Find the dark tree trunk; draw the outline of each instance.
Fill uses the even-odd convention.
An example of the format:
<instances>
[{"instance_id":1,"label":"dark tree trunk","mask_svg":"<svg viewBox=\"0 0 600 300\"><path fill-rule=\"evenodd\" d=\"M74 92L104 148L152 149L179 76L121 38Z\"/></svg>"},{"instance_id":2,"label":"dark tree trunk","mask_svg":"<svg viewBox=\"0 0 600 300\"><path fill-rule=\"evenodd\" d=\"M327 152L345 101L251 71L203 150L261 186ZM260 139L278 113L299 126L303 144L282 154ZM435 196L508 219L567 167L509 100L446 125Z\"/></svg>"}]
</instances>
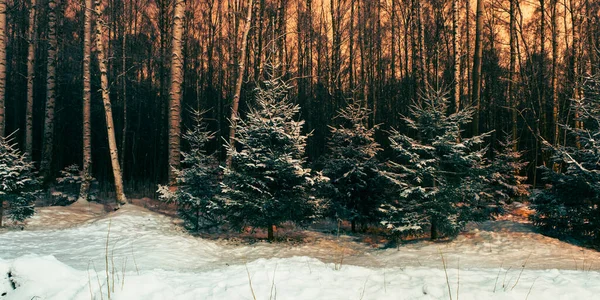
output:
<instances>
[{"instance_id":1,"label":"dark tree trunk","mask_svg":"<svg viewBox=\"0 0 600 300\"><path fill-rule=\"evenodd\" d=\"M274 239L274 225L269 225L268 228L268 240L271 241Z\"/></svg>"},{"instance_id":2,"label":"dark tree trunk","mask_svg":"<svg viewBox=\"0 0 600 300\"><path fill-rule=\"evenodd\" d=\"M431 224L430 236L431 240L436 240L438 239L437 222L435 219L432 219Z\"/></svg>"}]
</instances>

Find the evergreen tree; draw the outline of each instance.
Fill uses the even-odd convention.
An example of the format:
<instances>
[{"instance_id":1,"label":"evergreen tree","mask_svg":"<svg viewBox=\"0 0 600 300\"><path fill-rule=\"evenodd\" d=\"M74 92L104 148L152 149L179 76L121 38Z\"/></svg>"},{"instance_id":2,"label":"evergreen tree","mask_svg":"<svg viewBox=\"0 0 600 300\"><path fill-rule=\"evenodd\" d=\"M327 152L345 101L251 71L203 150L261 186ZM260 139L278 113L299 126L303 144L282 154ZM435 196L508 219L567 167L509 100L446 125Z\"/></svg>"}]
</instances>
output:
<instances>
[{"instance_id":1,"label":"evergreen tree","mask_svg":"<svg viewBox=\"0 0 600 300\"><path fill-rule=\"evenodd\" d=\"M273 238L273 227L287 221L300 222L309 220L314 215L315 207L314 198L309 197L309 192L314 180L310 170L304 167L305 161L304 157L307 135L301 133L304 121L296 121L295 118L299 111L300 107L289 102L287 96L289 87L277 77L264 82L263 87L256 88L256 100L254 105L250 107L245 120L240 120L236 125L236 143L240 149L229 146L228 150L232 160L231 167L226 167L224 171L223 188L227 221L233 226L239 228L246 226L267 228L269 240Z\"/></svg>"},{"instance_id":2,"label":"evergreen tree","mask_svg":"<svg viewBox=\"0 0 600 300\"><path fill-rule=\"evenodd\" d=\"M382 150L373 137L378 126L367 128L370 111L357 102L353 102L339 111L337 118L341 119L341 125L337 127L330 127L331 133L328 143L329 153L325 158L323 175L330 179L322 188L326 197L330 199L330 215L342 219L352 220L352 230L356 231L356 222L366 223L378 220L378 209L383 199L384 184L385 178L379 173L379 163L376 156Z\"/></svg>"},{"instance_id":3,"label":"evergreen tree","mask_svg":"<svg viewBox=\"0 0 600 300\"><path fill-rule=\"evenodd\" d=\"M0 226L2 226L3 206L6 201L8 209L7 214L9 218L15 221L22 221L30 217L34 214L34 203L39 186L39 182L34 171L34 166L30 159L24 154L19 151L10 137L0 137Z\"/></svg>"},{"instance_id":4,"label":"evergreen tree","mask_svg":"<svg viewBox=\"0 0 600 300\"><path fill-rule=\"evenodd\" d=\"M447 116L447 100L443 92L428 89L421 101L412 105L410 112L412 116L403 118L409 128L413 130L418 138L414 139L396 130L392 130L389 138L395 157L389 163L390 169L387 173L388 177L394 181L401 190L397 199L383 206L382 209L389 219L382 223L397 232L412 231L420 231L429 226L432 239L438 239L438 233L448 236L455 236L468 221L479 219L484 216L489 195L482 191L487 170L483 158L488 148L482 146L488 133L468 138L461 138L461 128L471 122L474 111L470 109L464 109Z\"/></svg>"},{"instance_id":5,"label":"evergreen tree","mask_svg":"<svg viewBox=\"0 0 600 300\"><path fill-rule=\"evenodd\" d=\"M576 112L579 117L575 122L586 126L572 126L567 125L563 126L573 144L556 147L547 142L542 143L553 150L552 160L556 166L562 166L555 169L542 166L544 176L549 184L546 189L534 193L532 198L536 212L532 217L534 223L550 235L600 241L600 119L600 76L586 79L584 98L580 100L572 100L572 110Z\"/></svg>"},{"instance_id":6,"label":"evergreen tree","mask_svg":"<svg viewBox=\"0 0 600 300\"><path fill-rule=\"evenodd\" d=\"M176 202L178 214L184 221L185 227L189 230L198 232L203 225L211 226L220 223L222 213L222 202L216 197L220 190L219 180L220 172L219 164L215 154L207 154L205 150L206 144L214 138L214 133L208 131L207 127L202 118L202 113L198 111L194 111L195 121L195 126L187 131L182 137L190 144L190 152L182 152L183 158L182 163L183 167L180 171L175 169L177 188L175 191L170 191L168 186L160 186L158 191L161 199L167 202Z\"/></svg>"},{"instance_id":7,"label":"evergreen tree","mask_svg":"<svg viewBox=\"0 0 600 300\"><path fill-rule=\"evenodd\" d=\"M515 150L516 141L512 140L508 134L504 142L499 142L501 149L494 151L495 156L490 167L490 176L489 180L491 191L495 199L499 200L500 204L505 204L515 198L527 197L529 194L529 185L525 183L528 177L520 175L520 172L526 167L528 163L523 161L522 156L522 152Z\"/></svg>"}]
</instances>

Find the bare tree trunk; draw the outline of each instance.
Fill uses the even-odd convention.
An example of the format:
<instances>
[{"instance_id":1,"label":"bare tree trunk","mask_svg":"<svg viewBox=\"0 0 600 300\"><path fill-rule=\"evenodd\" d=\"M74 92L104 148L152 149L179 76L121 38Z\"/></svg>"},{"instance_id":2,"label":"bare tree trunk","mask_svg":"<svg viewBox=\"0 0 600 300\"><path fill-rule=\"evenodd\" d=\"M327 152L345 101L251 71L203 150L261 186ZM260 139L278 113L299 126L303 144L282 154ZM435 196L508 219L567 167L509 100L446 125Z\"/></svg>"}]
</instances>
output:
<instances>
[{"instance_id":1,"label":"bare tree trunk","mask_svg":"<svg viewBox=\"0 0 600 300\"><path fill-rule=\"evenodd\" d=\"M471 14L470 16L471 9L470 0L465 0L465 16L466 14L465 20L466 30L465 34L466 38L465 42L466 44L465 66L466 72L467 92L466 90L467 99L471 100L472 93L471 60L471 36L470 32L471 26Z\"/></svg>"},{"instance_id":2,"label":"bare tree trunk","mask_svg":"<svg viewBox=\"0 0 600 300\"><path fill-rule=\"evenodd\" d=\"M573 96L572 96L575 101L580 101L582 97L582 92L581 88L580 83L582 73L580 51L580 32L581 20L579 15L580 11L578 9L576 12L576 4L574 4L574 0L571 0L569 9L571 14L572 34L572 44L573 66ZM579 129L583 128L583 121L579 120L580 114L579 110L575 110L574 114L575 120L575 128ZM577 138L576 145L579 149L581 146L579 139Z\"/></svg>"},{"instance_id":3,"label":"bare tree trunk","mask_svg":"<svg viewBox=\"0 0 600 300\"><path fill-rule=\"evenodd\" d=\"M83 62L82 66L83 76L83 126L82 130L83 136L83 148L82 175L83 179L81 184L79 197L77 201L83 203L87 203L92 176L91 171L92 162L91 157L91 100L91 73L90 69L92 44L91 40L92 22L92 0L85 0L84 15L84 33L83 56Z\"/></svg>"},{"instance_id":4,"label":"bare tree trunk","mask_svg":"<svg viewBox=\"0 0 600 300\"><path fill-rule=\"evenodd\" d=\"M5 121L4 117L5 107L6 85L6 68L7 64L6 60L7 38L6 36L7 28L6 16L7 10L6 0L0 0L0 138L4 138L4 133ZM3 207L4 203L4 199L0 199L0 227L2 227L2 221L4 209Z\"/></svg>"},{"instance_id":5,"label":"bare tree trunk","mask_svg":"<svg viewBox=\"0 0 600 300\"><path fill-rule=\"evenodd\" d=\"M112 165L116 195L117 204L125 204L127 201L124 192L122 177L120 169L118 152L115 134L111 105L109 95L107 68L106 60L104 54L104 47L102 39L103 33L104 21L102 17L102 0L95 0L96 26L96 46L99 66L101 79L101 91L105 112L108 139L110 155Z\"/></svg>"},{"instance_id":6,"label":"bare tree trunk","mask_svg":"<svg viewBox=\"0 0 600 300\"><path fill-rule=\"evenodd\" d=\"M181 97L183 78L183 66L182 45L183 27L185 7L185 0L176 0L174 13L173 24L172 50L171 61L171 83L170 92L169 115L169 183L174 185L176 180L176 170L180 166L181 114Z\"/></svg>"},{"instance_id":7,"label":"bare tree trunk","mask_svg":"<svg viewBox=\"0 0 600 300\"><path fill-rule=\"evenodd\" d=\"M30 5L29 13L28 36L28 46L27 69L27 91L26 114L25 150L30 159L32 158L33 140L32 134L33 130L33 100L35 69L36 33L36 0L31 0Z\"/></svg>"},{"instance_id":8,"label":"bare tree trunk","mask_svg":"<svg viewBox=\"0 0 600 300\"><path fill-rule=\"evenodd\" d=\"M509 37L510 51L509 74L508 90L507 92L511 106L512 130L513 150L517 151L518 147L517 140L517 120L518 106L517 101L515 95L515 84L517 79L516 72L516 64L517 50L516 45L517 41L516 30L516 0L510 0L510 12L509 31L510 39Z\"/></svg>"},{"instance_id":9,"label":"bare tree trunk","mask_svg":"<svg viewBox=\"0 0 600 300\"><path fill-rule=\"evenodd\" d=\"M40 174L47 180L51 170L53 154L54 132L54 121L56 94L56 76L57 54L56 18L56 8L57 4L55 0L49 0L48 7L48 59L47 66L46 89L47 92L46 97L45 120L44 127L43 148L42 157L40 165Z\"/></svg>"},{"instance_id":10,"label":"bare tree trunk","mask_svg":"<svg viewBox=\"0 0 600 300\"><path fill-rule=\"evenodd\" d=\"M460 54L459 43L460 39L459 35L458 24L459 20L458 15L458 5L457 0L452 0L452 24L453 46L453 76L454 96L455 112L458 112L460 109Z\"/></svg>"},{"instance_id":11,"label":"bare tree trunk","mask_svg":"<svg viewBox=\"0 0 600 300\"><path fill-rule=\"evenodd\" d=\"M472 102L476 110L473 121L473 134L476 135L479 133L479 123L480 105L481 83L481 71L482 49L482 39L481 37L483 33L483 19L484 7L483 0L477 0L476 26L475 41L475 50L473 62L473 73L472 71L473 89Z\"/></svg>"},{"instance_id":12,"label":"bare tree trunk","mask_svg":"<svg viewBox=\"0 0 600 300\"><path fill-rule=\"evenodd\" d=\"M237 119L239 118L238 110L239 106L239 101L244 74L246 57L246 50L248 34L250 30L252 15L253 0L249 0L248 5L246 18L246 22L244 28L241 47L240 49L241 54L238 61L238 77L236 82L232 106L230 122L229 139L229 144L232 149L235 147L235 131L237 123ZM228 152L226 160L226 166L231 168L232 157L232 153Z\"/></svg>"},{"instance_id":13,"label":"bare tree trunk","mask_svg":"<svg viewBox=\"0 0 600 300\"><path fill-rule=\"evenodd\" d=\"M6 32L8 31L6 18L7 10L7 0L0 0L0 137L4 137L5 125L5 108L6 86L6 71L7 63L6 59L7 39ZM0 213L0 220L2 216ZM0 206L2 204L0 201ZM1 219L0 224L1 226Z\"/></svg>"},{"instance_id":14,"label":"bare tree trunk","mask_svg":"<svg viewBox=\"0 0 600 300\"><path fill-rule=\"evenodd\" d=\"M125 168L126 146L128 125L127 118L127 75L126 77L127 69L126 53L127 33L123 31L122 46L122 90L123 112L123 124L121 144L121 153L120 160L121 172L124 177Z\"/></svg>"},{"instance_id":15,"label":"bare tree trunk","mask_svg":"<svg viewBox=\"0 0 600 300\"><path fill-rule=\"evenodd\" d=\"M552 43L552 80L551 78L552 92L553 108L552 112L553 116L554 145L558 147L560 138L559 123L558 117L559 117L558 85L557 78L557 71L558 45L557 10L557 0L551 0L551 10L552 8L551 17Z\"/></svg>"},{"instance_id":16,"label":"bare tree trunk","mask_svg":"<svg viewBox=\"0 0 600 300\"><path fill-rule=\"evenodd\" d=\"M545 27L546 19L545 4L545 0L540 0L540 14L541 12L540 21L540 55L538 77L538 86L539 107L541 119L541 134L544 138L548 138L547 129L547 109L546 100L545 75L546 70L545 63L546 56L545 43L546 38L545 34L546 32ZM542 161L545 166L546 161L549 157L547 151L543 151Z\"/></svg>"}]
</instances>

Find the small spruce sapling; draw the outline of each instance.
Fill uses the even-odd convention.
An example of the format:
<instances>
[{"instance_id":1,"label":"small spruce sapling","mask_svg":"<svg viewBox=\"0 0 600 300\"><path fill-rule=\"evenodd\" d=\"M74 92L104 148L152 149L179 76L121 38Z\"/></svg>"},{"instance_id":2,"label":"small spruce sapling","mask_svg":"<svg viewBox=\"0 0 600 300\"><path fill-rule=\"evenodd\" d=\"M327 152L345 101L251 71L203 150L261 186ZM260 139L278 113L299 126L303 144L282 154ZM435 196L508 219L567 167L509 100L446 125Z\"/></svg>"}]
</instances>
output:
<instances>
[{"instance_id":1,"label":"small spruce sapling","mask_svg":"<svg viewBox=\"0 0 600 300\"><path fill-rule=\"evenodd\" d=\"M315 217L316 200L309 195L316 179L311 173L310 169L304 167L305 163L304 157L307 135L302 133L303 121L296 119L300 107L289 102L288 97L289 86L277 77L265 81L255 91L255 104L251 105L246 116L236 124L236 139L237 148L231 147L227 148L232 158L232 164L230 168L225 167L222 186L225 200L226 217L229 224L238 229L248 226L268 229L268 240L273 239L273 227L288 221L300 223L310 220Z\"/></svg>"},{"instance_id":2,"label":"small spruce sapling","mask_svg":"<svg viewBox=\"0 0 600 300\"><path fill-rule=\"evenodd\" d=\"M166 186L159 185L158 191L160 199L166 202L173 202L177 204L178 215L185 221L184 226L191 231L198 232L202 227L216 225L221 223L222 209L222 203L217 197L220 190L219 180L220 172L219 164L215 154L206 154L206 144L214 139L214 133L209 131L202 118L202 112L193 111L195 122L194 127L188 130L182 137L190 144L190 150L182 153L182 170L176 170L177 178L177 189L172 191Z\"/></svg>"},{"instance_id":3,"label":"small spruce sapling","mask_svg":"<svg viewBox=\"0 0 600 300\"><path fill-rule=\"evenodd\" d=\"M516 141L512 140L508 134L505 140L499 142L500 149L494 151L495 155L490 166L489 179L491 192L496 200L497 199L500 206L510 203L511 200L530 196L529 185L525 183L528 177L520 175L521 171L529 164L522 159L522 152L516 150Z\"/></svg>"},{"instance_id":4,"label":"small spruce sapling","mask_svg":"<svg viewBox=\"0 0 600 300\"><path fill-rule=\"evenodd\" d=\"M394 157L390 162L386 176L396 184L400 191L396 198L382 206L382 211L387 217L382 223L395 232L414 232L430 227L431 239L437 239L439 233L451 237L457 235L468 221L480 219L484 216L489 195L481 190L487 170L484 158L487 148L483 145L488 133L468 138L461 137L461 127L471 123L474 110L469 108L447 115L447 101L444 92L428 88L422 100L412 105L410 110L411 116L402 118L417 137L413 138L396 130L391 130L389 138L391 147L394 152Z\"/></svg>"},{"instance_id":5,"label":"small spruce sapling","mask_svg":"<svg viewBox=\"0 0 600 300\"><path fill-rule=\"evenodd\" d=\"M329 152L324 159L323 175L331 179L321 187L323 195L330 200L329 216L352 221L352 232L356 231L356 222L363 223L379 221L378 209L383 200L384 183L388 181L380 173L379 169L380 165L377 156L381 149L374 137L378 125L368 129L368 119L370 115L370 110L360 105L359 101L352 101L344 108L340 110L336 118L342 122L338 127L330 127L331 132L328 141Z\"/></svg>"},{"instance_id":6,"label":"small spruce sapling","mask_svg":"<svg viewBox=\"0 0 600 300\"><path fill-rule=\"evenodd\" d=\"M7 216L14 221L22 221L30 217L34 214L34 202L39 191L40 184L34 171L34 165L26 154L21 153L13 142L11 136L0 138L0 226L2 226L2 219L5 206L7 209Z\"/></svg>"}]
</instances>

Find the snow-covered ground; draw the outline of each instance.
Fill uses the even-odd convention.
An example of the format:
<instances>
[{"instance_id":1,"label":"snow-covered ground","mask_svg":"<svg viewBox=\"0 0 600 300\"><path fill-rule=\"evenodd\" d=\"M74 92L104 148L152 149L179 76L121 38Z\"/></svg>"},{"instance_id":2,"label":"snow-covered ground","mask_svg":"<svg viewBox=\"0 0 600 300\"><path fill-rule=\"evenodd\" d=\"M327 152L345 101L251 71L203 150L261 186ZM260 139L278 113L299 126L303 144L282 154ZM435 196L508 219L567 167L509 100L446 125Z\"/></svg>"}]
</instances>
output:
<instances>
[{"instance_id":1,"label":"snow-covered ground","mask_svg":"<svg viewBox=\"0 0 600 300\"><path fill-rule=\"evenodd\" d=\"M453 242L435 243L424 241L410 243L397 249L377 250L356 242L349 236L335 237L308 232L309 242L298 245L283 243L238 244L192 237L183 231L172 218L154 213L140 207L128 205L113 214L103 215L94 207L42 208L24 230L0 230L0 299L108 299L108 288L112 299L542 299L593 299L600 294L600 253L584 249L533 233L528 225L507 221L488 222L474 227ZM447 265L447 271L443 269L442 255Z\"/></svg>"}]
</instances>

